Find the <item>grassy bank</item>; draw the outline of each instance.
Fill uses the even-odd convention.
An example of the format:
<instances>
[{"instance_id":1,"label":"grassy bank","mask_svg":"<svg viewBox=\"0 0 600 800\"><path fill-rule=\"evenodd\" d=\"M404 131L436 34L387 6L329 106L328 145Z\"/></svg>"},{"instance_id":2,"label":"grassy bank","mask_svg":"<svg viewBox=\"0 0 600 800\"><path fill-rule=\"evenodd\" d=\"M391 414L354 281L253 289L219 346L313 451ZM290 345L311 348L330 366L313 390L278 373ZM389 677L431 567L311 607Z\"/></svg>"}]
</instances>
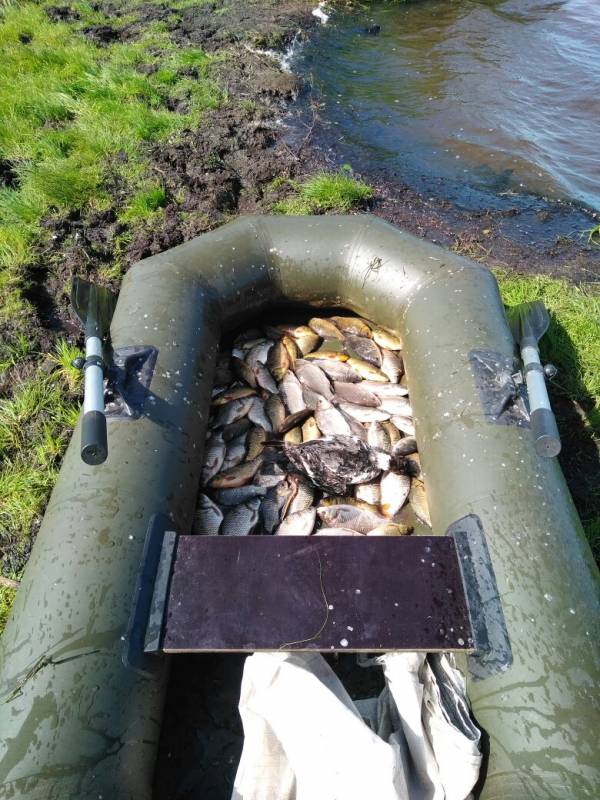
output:
<instances>
[{"instance_id":1,"label":"grassy bank","mask_svg":"<svg viewBox=\"0 0 600 800\"><path fill-rule=\"evenodd\" d=\"M206 212L196 204L208 195L220 194L220 216L201 223L208 228L241 211L285 213L326 213L365 209L374 190L346 169L338 173L320 172L302 181L291 181L282 169L269 134L261 97L281 91L270 70L254 77L240 76L228 50L207 52L192 44L181 45L174 37L185 12L203 5L202 0L174 0L167 5L130 0L115 0L108 6L80 1L59 7L49 1L14 3L0 1L0 392L0 571L7 579L20 579L81 403L81 375L70 366L77 350L78 334L70 325L65 295L71 275L82 274L118 286L122 273L141 250L127 251L141 231L160 231L153 244L163 249L179 242L162 234L170 229L186 238L206 228L193 227ZM543 342L544 355L560 367L554 390L563 431L572 430L575 412L579 438L566 442L573 456L562 464L568 474L592 455L588 445L600 438L600 298L563 281L503 273L497 275L507 304L541 296L552 312L552 329ZM600 487L582 482L583 491L574 494L591 542L600 547ZM235 3L206 3L218 37L235 13ZM14 588L0 583L0 631L14 596ZM198 127L215 109L224 116L217 126ZM252 45L264 46L264 35L248 31ZM252 95L251 79L262 87L263 95ZM92 240L110 230L110 240ZM256 67L269 70L259 54ZM244 50L246 73L251 56ZM161 10L156 19L148 9Z\"/></svg>"}]
</instances>

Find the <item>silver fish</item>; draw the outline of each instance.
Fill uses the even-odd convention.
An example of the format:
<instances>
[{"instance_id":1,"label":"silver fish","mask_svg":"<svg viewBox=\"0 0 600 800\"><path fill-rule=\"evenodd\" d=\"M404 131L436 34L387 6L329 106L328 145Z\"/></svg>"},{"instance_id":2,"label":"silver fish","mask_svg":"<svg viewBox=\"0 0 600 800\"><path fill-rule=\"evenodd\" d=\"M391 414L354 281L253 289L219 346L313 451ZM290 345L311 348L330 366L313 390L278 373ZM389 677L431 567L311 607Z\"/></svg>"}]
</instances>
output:
<instances>
[{"instance_id":1,"label":"silver fish","mask_svg":"<svg viewBox=\"0 0 600 800\"><path fill-rule=\"evenodd\" d=\"M288 371L285 374L280 384L281 392L286 405L290 413L295 413L304 410L306 406L303 398L302 387L299 381L293 373Z\"/></svg>"},{"instance_id":2,"label":"silver fish","mask_svg":"<svg viewBox=\"0 0 600 800\"><path fill-rule=\"evenodd\" d=\"M327 526L350 528L364 534L381 524L387 521L385 517L361 509L355 506L343 505L335 505L333 506L320 506L316 509L319 519Z\"/></svg>"},{"instance_id":3,"label":"silver fish","mask_svg":"<svg viewBox=\"0 0 600 800\"><path fill-rule=\"evenodd\" d=\"M397 415L391 417L392 423L401 431L406 434L410 436L415 436L415 429L413 420L409 417Z\"/></svg>"},{"instance_id":4,"label":"silver fish","mask_svg":"<svg viewBox=\"0 0 600 800\"><path fill-rule=\"evenodd\" d=\"M356 499L367 503L374 506L379 506L381 496L380 483L379 479L374 481L370 481L356 486L354 491Z\"/></svg>"},{"instance_id":5,"label":"silver fish","mask_svg":"<svg viewBox=\"0 0 600 800\"><path fill-rule=\"evenodd\" d=\"M287 516L275 532L278 535L302 535L306 536L311 534L315 526L317 509L312 507Z\"/></svg>"},{"instance_id":6,"label":"silver fish","mask_svg":"<svg viewBox=\"0 0 600 800\"><path fill-rule=\"evenodd\" d=\"M202 484L206 484L220 471L225 459L226 451L226 447L221 435L218 431L210 437L206 444L205 450L204 463L201 476Z\"/></svg>"},{"instance_id":7,"label":"silver fish","mask_svg":"<svg viewBox=\"0 0 600 800\"><path fill-rule=\"evenodd\" d=\"M253 371L257 382L259 386L267 391L271 394L277 394L278 390L277 386L271 374L265 365L258 361Z\"/></svg>"},{"instance_id":8,"label":"silver fish","mask_svg":"<svg viewBox=\"0 0 600 800\"><path fill-rule=\"evenodd\" d=\"M246 445L247 433L244 433L239 436L231 440L227 444L225 458L222 466L224 470L228 470L243 461L246 456Z\"/></svg>"},{"instance_id":9,"label":"silver fish","mask_svg":"<svg viewBox=\"0 0 600 800\"><path fill-rule=\"evenodd\" d=\"M257 363L267 364L269 353L274 344L274 342L270 340L262 340L252 347L245 359L246 363L254 373Z\"/></svg>"},{"instance_id":10,"label":"silver fish","mask_svg":"<svg viewBox=\"0 0 600 800\"><path fill-rule=\"evenodd\" d=\"M418 479L413 479L411 483L411 487L409 495L410 502L413 510L418 519L429 527L431 527L431 519L426 494L424 485L422 481Z\"/></svg>"},{"instance_id":11,"label":"silver fish","mask_svg":"<svg viewBox=\"0 0 600 800\"><path fill-rule=\"evenodd\" d=\"M390 434L382 422L374 421L369 424L367 434L367 441L370 446L387 452L391 452L391 443Z\"/></svg>"},{"instance_id":12,"label":"silver fish","mask_svg":"<svg viewBox=\"0 0 600 800\"><path fill-rule=\"evenodd\" d=\"M254 398L252 403L248 411L248 418L256 425L261 427L268 432L272 432L272 426L265 412L264 405L260 398Z\"/></svg>"},{"instance_id":13,"label":"silver fish","mask_svg":"<svg viewBox=\"0 0 600 800\"><path fill-rule=\"evenodd\" d=\"M338 409L322 397L318 404L314 414L317 425L322 432L327 435L351 435L351 428L348 422Z\"/></svg>"},{"instance_id":14,"label":"silver fish","mask_svg":"<svg viewBox=\"0 0 600 800\"><path fill-rule=\"evenodd\" d=\"M412 410L409 399L405 397L387 397L381 399L381 409L390 413L390 414L408 417L412 417Z\"/></svg>"},{"instance_id":15,"label":"silver fish","mask_svg":"<svg viewBox=\"0 0 600 800\"><path fill-rule=\"evenodd\" d=\"M346 351L349 355L366 361L377 368L382 367L382 354L376 343L371 339L360 336L356 336L348 335L345 340L345 347Z\"/></svg>"},{"instance_id":16,"label":"silver fish","mask_svg":"<svg viewBox=\"0 0 600 800\"><path fill-rule=\"evenodd\" d=\"M336 536L347 535L358 536L363 535L357 531L353 530L349 528L339 527L323 527L316 531L314 535L319 536Z\"/></svg>"},{"instance_id":17,"label":"silver fish","mask_svg":"<svg viewBox=\"0 0 600 800\"><path fill-rule=\"evenodd\" d=\"M404 369L402 357L399 353L384 349L382 353L381 371L385 374L392 383L396 384L403 373Z\"/></svg>"},{"instance_id":18,"label":"silver fish","mask_svg":"<svg viewBox=\"0 0 600 800\"><path fill-rule=\"evenodd\" d=\"M272 534L280 523L280 506L277 495L278 486L269 490L261 505L261 516L263 528L267 534Z\"/></svg>"},{"instance_id":19,"label":"silver fish","mask_svg":"<svg viewBox=\"0 0 600 800\"><path fill-rule=\"evenodd\" d=\"M214 498L219 505L229 507L238 505L256 497L263 497L267 492L267 488L253 484L249 484L244 486L228 489L222 489L214 492Z\"/></svg>"},{"instance_id":20,"label":"silver fish","mask_svg":"<svg viewBox=\"0 0 600 800\"><path fill-rule=\"evenodd\" d=\"M269 489L278 485L285 480L285 475L272 474L268 474L261 472L255 476L254 481L255 485L268 488Z\"/></svg>"},{"instance_id":21,"label":"silver fish","mask_svg":"<svg viewBox=\"0 0 600 800\"><path fill-rule=\"evenodd\" d=\"M255 399L254 397L247 397L236 400L234 400L220 407L215 420L214 427L221 427L229 425L246 416Z\"/></svg>"},{"instance_id":22,"label":"silver fish","mask_svg":"<svg viewBox=\"0 0 600 800\"><path fill-rule=\"evenodd\" d=\"M367 407L347 402L340 402L338 407L358 421L363 423L365 422L382 421L390 419L391 414L380 408Z\"/></svg>"},{"instance_id":23,"label":"silver fish","mask_svg":"<svg viewBox=\"0 0 600 800\"><path fill-rule=\"evenodd\" d=\"M323 371L317 366L308 362L303 362L296 365L296 375L302 384L323 397L329 401L333 399L333 394L329 380Z\"/></svg>"},{"instance_id":24,"label":"silver fish","mask_svg":"<svg viewBox=\"0 0 600 800\"><path fill-rule=\"evenodd\" d=\"M208 496L201 494L199 499L192 526L192 533L196 534L211 535L218 535L223 518L223 514L218 505L211 500Z\"/></svg>"},{"instance_id":25,"label":"silver fish","mask_svg":"<svg viewBox=\"0 0 600 800\"><path fill-rule=\"evenodd\" d=\"M400 384L387 383L364 380L361 385L381 398L391 398L407 396L408 394L408 389Z\"/></svg>"},{"instance_id":26,"label":"silver fish","mask_svg":"<svg viewBox=\"0 0 600 800\"><path fill-rule=\"evenodd\" d=\"M224 516L221 528L221 535L230 536L241 536L251 534L259 520L259 513L261 502L260 498L256 497L230 509Z\"/></svg>"},{"instance_id":27,"label":"silver fish","mask_svg":"<svg viewBox=\"0 0 600 800\"><path fill-rule=\"evenodd\" d=\"M306 386L303 386L303 397L306 407L310 411L315 411L317 407L319 398L321 395Z\"/></svg>"},{"instance_id":28,"label":"silver fish","mask_svg":"<svg viewBox=\"0 0 600 800\"><path fill-rule=\"evenodd\" d=\"M377 407L381 404L380 398L374 393L365 388L359 383L354 383L335 381L334 384L335 397L340 400L364 406Z\"/></svg>"},{"instance_id":29,"label":"silver fish","mask_svg":"<svg viewBox=\"0 0 600 800\"><path fill-rule=\"evenodd\" d=\"M381 510L386 517L392 517L401 509L409 495L411 484L410 476L388 471L383 477L380 484L381 492L381 500L380 502Z\"/></svg>"},{"instance_id":30,"label":"silver fish","mask_svg":"<svg viewBox=\"0 0 600 800\"><path fill-rule=\"evenodd\" d=\"M342 362L333 360L321 359L311 361L318 366L331 380L352 383L360 383L361 379L357 372Z\"/></svg>"}]
</instances>

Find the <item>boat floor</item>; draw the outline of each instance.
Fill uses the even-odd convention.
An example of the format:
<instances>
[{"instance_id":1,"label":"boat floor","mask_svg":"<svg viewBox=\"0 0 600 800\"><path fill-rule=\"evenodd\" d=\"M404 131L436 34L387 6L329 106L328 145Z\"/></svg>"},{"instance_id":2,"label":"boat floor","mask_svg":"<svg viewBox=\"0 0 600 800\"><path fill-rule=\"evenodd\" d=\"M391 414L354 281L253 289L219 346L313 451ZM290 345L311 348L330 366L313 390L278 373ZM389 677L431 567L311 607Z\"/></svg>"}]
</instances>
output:
<instances>
[{"instance_id":1,"label":"boat floor","mask_svg":"<svg viewBox=\"0 0 600 800\"><path fill-rule=\"evenodd\" d=\"M177 655L173 660L155 774L154 796L163 800L229 800L243 744L243 731L238 706L245 656L240 654L204 654L200 655ZM384 688L382 669L366 669L358 666L354 654L338 654L325 656L353 700L376 696Z\"/></svg>"}]
</instances>

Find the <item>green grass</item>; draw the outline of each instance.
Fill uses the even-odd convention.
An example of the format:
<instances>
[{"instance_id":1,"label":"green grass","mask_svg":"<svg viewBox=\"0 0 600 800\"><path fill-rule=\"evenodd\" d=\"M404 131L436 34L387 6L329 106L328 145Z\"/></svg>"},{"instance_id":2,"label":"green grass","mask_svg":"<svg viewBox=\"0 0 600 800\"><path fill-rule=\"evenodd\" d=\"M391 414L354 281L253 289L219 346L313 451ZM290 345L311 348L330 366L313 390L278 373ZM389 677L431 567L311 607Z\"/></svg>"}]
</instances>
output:
<instances>
[{"instance_id":1,"label":"green grass","mask_svg":"<svg viewBox=\"0 0 600 800\"><path fill-rule=\"evenodd\" d=\"M337 173L321 172L316 174L300 184L290 182L295 191L295 195L284 199L274 204L273 211L278 214L295 215L319 214L328 212L347 213L353 209L362 207L373 195L372 187L365 183L353 177L348 170L343 170Z\"/></svg>"},{"instance_id":2,"label":"green grass","mask_svg":"<svg viewBox=\"0 0 600 800\"><path fill-rule=\"evenodd\" d=\"M139 40L99 48L68 25L50 22L42 6L26 2L7 6L0 11L0 61L3 70L0 85L0 159L16 177L0 188L0 319L12 318L28 309L23 296L24 269L36 262L35 249L42 236L41 221L50 214L107 208L113 201L106 187L107 173L117 174L126 190L121 220L134 224L151 216L166 200L164 187L148 184L146 156L147 147L197 123L203 111L218 104L222 96L208 72L212 60L199 49L176 47L160 26L150 26ZM87 3L74 4L88 24L95 13ZM198 77L189 74L192 67Z\"/></svg>"},{"instance_id":3,"label":"green grass","mask_svg":"<svg viewBox=\"0 0 600 800\"><path fill-rule=\"evenodd\" d=\"M600 450L600 294L597 287L576 286L566 281L540 275L524 276L515 273L495 271L503 299L507 306L538 299L543 301L550 312L551 323L548 331L539 343L542 361L554 363L559 372L553 383L554 390L575 403L578 413L576 427L572 417L561 419L559 410L557 414L559 427L569 436L577 435L575 447L584 450L584 440L590 444L592 451ZM597 470L589 476L585 475L586 464L596 462L597 456L586 456L582 451L581 458L583 463L577 467L577 481L584 488L578 504L584 530L598 561L600 561L600 486L597 480ZM579 431L579 419L584 431ZM579 452L574 456L579 459Z\"/></svg>"}]
</instances>

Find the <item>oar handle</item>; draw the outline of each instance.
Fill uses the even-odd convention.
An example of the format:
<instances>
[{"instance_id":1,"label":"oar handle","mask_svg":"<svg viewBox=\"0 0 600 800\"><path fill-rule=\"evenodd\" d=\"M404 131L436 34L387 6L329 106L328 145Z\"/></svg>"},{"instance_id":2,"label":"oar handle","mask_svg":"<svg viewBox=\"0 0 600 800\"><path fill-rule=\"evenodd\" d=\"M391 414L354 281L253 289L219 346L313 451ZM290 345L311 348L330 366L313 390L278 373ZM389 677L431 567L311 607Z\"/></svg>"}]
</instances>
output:
<instances>
[{"instance_id":1,"label":"oar handle","mask_svg":"<svg viewBox=\"0 0 600 800\"><path fill-rule=\"evenodd\" d=\"M81 458L87 464L96 466L104 462L108 454L106 418L104 412L104 369L102 355L102 343L100 338L96 336L88 336L86 340L86 359L83 367L84 371L84 412L81 431Z\"/></svg>"},{"instance_id":2,"label":"oar handle","mask_svg":"<svg viewBox=\"0 0 600 800\"><path fill-rule=\"evenodd\" d=\"M529 398L531 425L536 451L542 457L556 457L562 448L556 420L551 408L546 385L544 370L541 364L537 347L532 342L522 343L521 352L524 368L524 373Z\"/></svg>"}]
</instances>

